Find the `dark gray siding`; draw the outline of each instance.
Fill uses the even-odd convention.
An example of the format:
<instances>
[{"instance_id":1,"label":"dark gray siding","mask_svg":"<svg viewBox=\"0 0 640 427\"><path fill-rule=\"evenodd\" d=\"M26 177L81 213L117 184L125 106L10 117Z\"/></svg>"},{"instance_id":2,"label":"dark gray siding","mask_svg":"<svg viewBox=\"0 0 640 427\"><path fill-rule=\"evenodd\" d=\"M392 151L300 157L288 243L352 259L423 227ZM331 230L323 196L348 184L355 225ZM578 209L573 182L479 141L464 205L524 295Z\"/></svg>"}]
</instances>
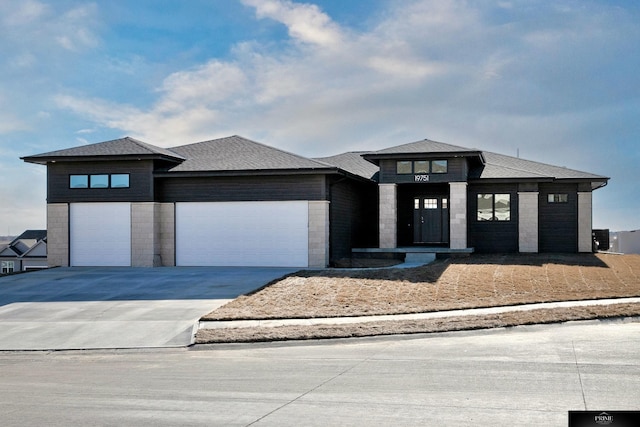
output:
<instances>
[{"instance_id":1,"label":"dark gray siding","mask_svg":"<svg viewBox=\"0 0 640 427\"><path fill-rule=\"evenodd\" d=\"M518 252L519 248L518 237L518 205L517 184L470 184L468 190L468 198L467 202L468 216L468 246L474 248L476 252L483 253L505 253ZM510 194L511 210L511 221L477 221L477 195L483 193L493 193Z\"/></svg>"},{"instance_id":2,"label":"dark gray siding","mask_svg":"<svg viewBox=\"0 0 640 427\"><path fill-rule=\"evenodd\" d=\"M397 174L396 164L398 160L448 160L447 174L429 174L429 181L424 184L456 181L458 182L467 180L468 167L466 158L409 158L405 159L380 160L380 183L415 183L414 174Z\"/></svg>"},{"instance_id":3,"label":"dark gray siding","mask_svg":"<svg viewBox=\"0 0 640 427\"><path fill-rule=\"evenodd\" d=\"M351 249L355 247L378 247L378 192L377 185L373 183L361 183L349 180L339 180L329 183L330 211L330 257L331 263L351 256Z\"/></svg>"},{"instance_id":4,"label":"dark gray siding","mask_svg":"<svg viewBox=\"0 0 640 427\"><path fill-rule=\"evenodd\" d=\"M113 202L129 201L136 202L153 201L154 194L153 187L153 160L144 160L136 161L127 161L76 162L64 162L48 163L47 172L48 176L47 185L47 203L84 202L94 202L98 201ZM115 174L129 173L130 188L117 189L73 189L69 188L69 176L77 174Z\"/></svg>"},{"instance_id":5,"label":"dark gray siding","mask_svg":"<svg viewBox=\"0 0 640 427\"><path fill-rule=\"evenodd\" d=\"M578 219L577 184L540 184L539 189L539 252L564 252L573 253L577 252L578 228ZM559 194L563 193L568 195L568 203L548 203L548 195L555 193Z\"/></svg>"},{"instance_id":6,"label":"dark gray siding","mask_svg":"<svg viewBox=\"0 0 640 427\"><path fill-rule=\"evenodd\" d=\"M232 201L275 201L298 200L326 200L325 175L289 175L287 176L257 176L235 177L164 177L156 179L156 199L160 202L209 202Z\"/></svg>"}]
</instances>

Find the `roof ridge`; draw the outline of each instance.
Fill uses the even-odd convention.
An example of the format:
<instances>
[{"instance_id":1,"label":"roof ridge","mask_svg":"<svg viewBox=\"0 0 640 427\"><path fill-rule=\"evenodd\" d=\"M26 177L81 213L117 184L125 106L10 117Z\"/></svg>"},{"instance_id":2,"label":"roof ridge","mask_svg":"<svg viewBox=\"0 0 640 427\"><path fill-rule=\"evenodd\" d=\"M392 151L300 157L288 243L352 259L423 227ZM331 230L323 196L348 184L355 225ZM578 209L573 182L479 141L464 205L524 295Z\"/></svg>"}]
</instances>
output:
<instances>
[{"instance_id":1,"label":"roof ridge","mask_svg":"<svg viewBox=\"0 0 640 427\"><path fill-rule=\"evenodd\" d=\"M242 136L235 133L234 135L201 141L180 146L172 147L172 149L181 149L207 143L224 140L231 139L241 140L247 142L254 144L269 150L274 150L303 160L312 162L316 163L320 166L325 167L335 168L335 166L307 157L285 150L256 141Z\"/></svg>"},{"instance_id":2,"label":"roof ridge","mask_svg":"<svg viewBox=\"0 0 640 427\"><path fill-rule=\"evenodd\" d=\"M285 150L276 147L270 146L260 142L254 141L237 134L232 136L233 137L240 138L266 148L273 149L280 151L280 152L288 154L300 159L311 161L322 165L328 167L335 168L335 166L304 156Z\"/></svg>"},{"instance_id":3,"label":"roof ridge","mask_svg":"<svg viewBox=\"0 0 640 427\"><path fill-rule=\"evenodd\" d=\"M119 139L121 140L127 140L142 148L149 150L156 154L166 154L163 152L169 152L178 157L184 159L184 157L172 151L171 149L157 146L135 138L128 136ZM116 142L117 140L111 140Z\"/></svg>"}]
</instances>

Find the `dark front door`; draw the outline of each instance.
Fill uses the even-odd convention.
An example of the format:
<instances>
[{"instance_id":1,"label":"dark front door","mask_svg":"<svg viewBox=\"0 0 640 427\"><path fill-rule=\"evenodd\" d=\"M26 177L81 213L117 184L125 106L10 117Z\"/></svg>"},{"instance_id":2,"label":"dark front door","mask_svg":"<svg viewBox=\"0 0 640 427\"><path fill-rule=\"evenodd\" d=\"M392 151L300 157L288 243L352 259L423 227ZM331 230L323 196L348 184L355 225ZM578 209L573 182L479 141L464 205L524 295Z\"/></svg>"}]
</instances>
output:
<instances>
[{"instance_id":1,"label":"dark front door","mask_svg":"<svg viewBox=\"0 0 640 427\"><path fill-rule=\"evenodd\" d=\"M448 198L443 196L420 196L414 198L414 216L413 223L414 237L413 239L415 244L437 244L448 243L449 239L449 221Z\"/></svg>"}]
</instances>

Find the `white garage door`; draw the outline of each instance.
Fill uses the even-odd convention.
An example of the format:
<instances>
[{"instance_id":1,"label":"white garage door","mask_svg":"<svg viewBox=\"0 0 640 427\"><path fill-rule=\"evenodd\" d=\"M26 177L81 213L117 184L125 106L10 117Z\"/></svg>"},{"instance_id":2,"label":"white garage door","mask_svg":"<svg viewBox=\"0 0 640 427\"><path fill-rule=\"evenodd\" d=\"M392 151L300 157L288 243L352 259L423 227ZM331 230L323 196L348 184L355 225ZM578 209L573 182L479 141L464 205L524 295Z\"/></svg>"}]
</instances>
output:
<instances>
[{"instance_id":1,"label":"white garage door","mask_svg":"<svg viewBox=\"0 0 640 427\"><path fill-rule=\"evenodd\" d=\"M72 266L131 266L131 208L129 203L72 203L70 207L70 261Z\"/></svg>"},{"instance_id":2,"label":"white garage door","mask_svg":"<svg viewBox=\"0 0 640 427\"><path fill-rule=\"evenodd\" d=\"M267 266L304 267L308 266L308 201L290 201L286 202L233 202L211 203L176 203L176 265L181 266Z\"/></svg>"}]
</instances>

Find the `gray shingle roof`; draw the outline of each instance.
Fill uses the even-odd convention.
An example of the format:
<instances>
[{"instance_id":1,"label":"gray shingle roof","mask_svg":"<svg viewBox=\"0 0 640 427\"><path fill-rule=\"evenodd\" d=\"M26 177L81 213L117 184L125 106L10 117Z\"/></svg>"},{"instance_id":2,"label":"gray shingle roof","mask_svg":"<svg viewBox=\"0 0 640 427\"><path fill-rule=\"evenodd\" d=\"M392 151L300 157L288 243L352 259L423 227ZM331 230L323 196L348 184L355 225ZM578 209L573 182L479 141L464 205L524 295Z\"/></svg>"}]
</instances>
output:
<instances>
[{"instance_id":1,"label":"gray shingle roof","mask_svg":"<svg viewBox=\"0 0 640 427\"><path fill-rule=\"evenodd\" d=\"M297 155L255 142L236 135L228 137L171 148L172 151L186 158L184 162L170 169L170 172L228 171L264 170L321 169L335 169L331 165Z\"/></svg>"},{"instance_id":2,"label":"gray shingle roof","mask_svg":"<svg viewBox=\"0 0 640 427\"><path fill-rule=\"evenodd\" d=\"M373 179L380 169L370 162L366 160L361 156L369 152L347 152L345 153L329 157L315 158L316 160L333 165L341 169L354 175L369 179Z\"/></svg>"},{"instance_id":3,"label":"gray shingle roof","mask_svg":"<svg viewBox=\"0 0 640 427\"><path fill-rule=\"evenodd\" d=\"M411 154L426 153L476 153L481 150L472 149L426 139L423 140L391 147L369 153L373 155Z\"/></svg>"},{"instance_id":4,"label":"gray shingle roof","mask_svg":"<svg viewBox=\"0 0 640 427\"><path fill-rule=\"evenodd\" d=\"M159 156L171 158L177 160L184 160L181 156L169 150L159 147L129 137L103 142L49 152L32 156L23 157L24 161L38 162L38 160L44 161L49 159L64 158L91 157L114 156Z\"/></svg>"},{"instance_id":5,"label":"gray shingle roof","mask_svg":"<svg viewBox=\"0 0 640 427\"><path fill-rule=\"evenodd\" d=\"M566 179L577 179L604 180L608 179L607 177L557 166L547 164L489 152L483 152L486 162L484 168L473 170L471 176L474 178L489 179L508 178L543 178Z\"/></svg>"}]
</instances>

